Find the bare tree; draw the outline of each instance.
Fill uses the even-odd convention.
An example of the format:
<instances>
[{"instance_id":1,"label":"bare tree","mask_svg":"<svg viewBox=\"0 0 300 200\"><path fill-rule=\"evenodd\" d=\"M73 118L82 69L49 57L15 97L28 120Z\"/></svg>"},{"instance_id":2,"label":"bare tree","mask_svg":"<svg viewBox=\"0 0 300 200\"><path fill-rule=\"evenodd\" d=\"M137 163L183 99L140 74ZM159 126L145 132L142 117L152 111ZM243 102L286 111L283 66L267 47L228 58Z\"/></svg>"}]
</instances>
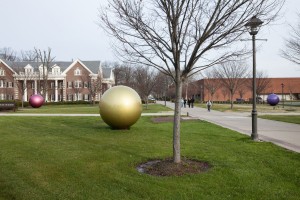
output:
<instances>
[{"instance_id":1,"label":"bare tree","mask_svg":"<svg viewBox=\"0 0 300 200\"><path fill-rule=\"evenodd\" d=\"M298 13L298 23L296 27L291 26L291 30L289 38L285 40L285 49L281 50L280 55L284 58L290 61L299 65L300 65L300 13Z\"/></svg>"},{"instance_id":2,"label":"bare tree","mask_svg":"<svg viewBox=\"0 0 300 200\"><path fill-rule=\"evenodd\" d=\"M231 110L233 107L233 98L234 94L238 91L241 86L245 85L246 82L248 77L249 77L249 73L248 68L244 63L235 61L229 61L231 62L224 63L217 68L214 68L214 72L216 76L220 81L223 87L227 89L229 91L229 95L231 104Z\"/></svg>"},{"instance_id":3,"label":"bare tree","mask_svg":"<svg viewBox=\"0 0 300 200\"><path fill-rule=\"evenodd\" d=\"M0 58L10 61L14 61L17 60L16 52L11 48L9 47L5 47L1 49L0 50Z\"/></svg>"},{"instance_id":4,"label":"bare tree","mask_svg":"<svg viewBox=\"0 0 300 200\"><path fill-rule=\"evenodd\" d=\"M148 98L151 93L156 85L157 83L157 71L151 70L150 68L146 67L141 67L137 66L135 69L134 74L134 87L137 91L138 93L144 101L146 105L146 110L148 107Z\"/></svg>"},{"instance_id":5,"label":"bare tree","mask_svg":"<svg viewBox=\"0 0 300 200\"><path fill-rule=\"evenodd\" d=\"M182 95L182 83L190 76L204 69L245 53L244 49L231 48L233 44L239 42L239 39L246 30L244 26L251 16L257 15L267 24L276 16L277 12L281 7L284 0L214 0L150 0L146 1L126 0L109 0L109 6L100 10L100 20L99 25L116 39L115 51L125 60L142 65L153 67L172 77L175 86L176 92L173 133L173 161L177 163L181 162L180 145L180 121L181 109L180 102Z\"/></svg>"},{"instance_id":6,"label":"bare tree","mask_svg":"<svg viewBox=\"0 0 300 200\"><path fill-rule=\"evenodd\" d=\"M36 65L40 67L39 70L40 73L39 74L40 76L38 81L39 81L38 93L40 93L47 101L46 96L48 89L48 75L51 65L51 64L54 60L54 57L52 57L51 52L51 48L48 48L47 52L46 50L40 51L42 50L38 49L35 48L34 50L36 54L37 58L36 56L37 63L39 63L42 65Z\"/></svg>"},{"instance_id":7,"label":"bare tree","mask_svg":"<svg viewBox=\"0 0 300 200\"><path fill-rule=\"evenodd\" d=\"M167 99L170 99L169 91L169 87L172 83L172 81L171 77L165 74L160 71L159 71L157 75L156 82L158 83L154 86L153 91L156 95L156 97L161 98L159 99L164 99L165 103L165 107Z\"/></svg>"},{"instance_id":8,"label":"bare tree","mask_svg":"<svg viewBox=\"0 0 300 200\"><path fill-rule=\"evenodd\" d=\"M22 61L35 61L37 60L37 56L38 56L36 51L32 50L29 50L25 51L21 51L21 57Z\"/></svg>"},{"instance_id":9,"label":"bare tree","mask_svg":"<svg viewBox=\"0 0 300 200\"><path fill-rule=\"evenodd\" d=\"M271 87L271 79L268 78L267 74L263 71L257 71L256 78L256 95L259 96L265 91ZM252 81L252 79L248 79L248 83L247 84L248 88L252 91L253 86Z\"/></svg>"},{"instance_id":10,"label":"bare tree","mask_svg":"<svg viewBox=\"0 0 300 200\"><path fill-rule=\"evenodd\" d=\"M16 80L15 83L21 95L21 103L22 109L24 106L24 96L29 87L28 88L28 83L29 85L30 81L34 80L35 76L33 71L22 71L25 69L21 66L20 66L18 62L14 62L13 64L13 68L16 72L20 72L19 73L14 75Z\"/></svg>"},{"instance_id":11,"label":"bare tree","mask_svg":"<svg viewBox=\"0 0 300 200\"><path fill-rule=\"evenodd\" d=\"M214 95L216 91L220 88L220 82L217 78L217 74L212 70L209 70L205 72L205 75L206 77L204 86L207 91L209 92L210 96L210 100L213 101L214 99Z\"/></svg>"},{"instance_id":12,"label":"bare tree","mask_svg":"<svg viewBox=\"0 0 300 200\"><path fill-rule=\"evenodd\" d=\"M97 77L90 77L90 81L87 83L89 84L88 87L91 97L91 99L93 103L93 105L95 105L96 95L102 92L103 86L102 88L102 83L103 77L101 72L99 71L97 75L95 76Z\"/></svg>"},{"instance_id":13,"label":"bare tree","mask_svg":"<svg viewBox=\"0 0 300 200\"><path fill-rule=\"evenodd\" d=\"M129 87L133 87L134 74L134 70L133 67L127 64L124 63L119 65L117 64L114 65L114 71L113 69L115 80L115 85L124 85Z\"/></svg>"}]
</instances>

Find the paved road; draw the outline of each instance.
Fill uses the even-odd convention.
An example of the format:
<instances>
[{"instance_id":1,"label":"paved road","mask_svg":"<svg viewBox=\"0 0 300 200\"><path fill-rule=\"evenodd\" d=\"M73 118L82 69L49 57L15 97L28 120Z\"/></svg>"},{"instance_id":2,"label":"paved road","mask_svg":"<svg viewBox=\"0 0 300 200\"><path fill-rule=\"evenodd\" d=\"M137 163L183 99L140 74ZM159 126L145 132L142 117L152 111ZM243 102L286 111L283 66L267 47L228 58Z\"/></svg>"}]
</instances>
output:
<instances>
[{"instance_id":1,"label":"paved road","mask_svg":"<svg viewBox=\"0 0 300 200\"><path fill-rule=\"evenodd\" d=\"M278 145L283 147L300 153L300 125L269 120L263 119L258 118L258 131L259 139L265 141L271 142ZM224 112L214 111L209 112L203 108L196 107L192 108L182 108L182 114L188 113L189 116L193 117L213 123L239 132L250 136L252 131L252 126L251 113ZM167 102L167 106L174 109L174 103ZM163 101L156 102L163 105L166 103Z\"/></svg>"}]
</instances>

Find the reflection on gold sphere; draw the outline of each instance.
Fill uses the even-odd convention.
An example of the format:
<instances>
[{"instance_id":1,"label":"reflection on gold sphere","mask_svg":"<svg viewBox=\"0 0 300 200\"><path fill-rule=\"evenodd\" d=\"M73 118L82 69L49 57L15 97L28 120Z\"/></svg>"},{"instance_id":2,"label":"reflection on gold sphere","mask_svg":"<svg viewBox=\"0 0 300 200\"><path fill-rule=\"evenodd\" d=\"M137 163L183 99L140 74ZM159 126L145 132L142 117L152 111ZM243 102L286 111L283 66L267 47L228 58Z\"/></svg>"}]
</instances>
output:
<instances>
[{"instance_id":1,"label":"reflection on gold sphere","mask_svg":"<svg viewBox=\"0 0 300 200\"><path fill-rule=\"evenodd\" d=\"M125 86L115 86L106 91L103 95L99 103L100 115L104 122L110 126L115 129L128 129L132 125L137 122L141 115L142 109L140 96L138 95L136 91L129 87Z\"/></svg>"}]
</instances>

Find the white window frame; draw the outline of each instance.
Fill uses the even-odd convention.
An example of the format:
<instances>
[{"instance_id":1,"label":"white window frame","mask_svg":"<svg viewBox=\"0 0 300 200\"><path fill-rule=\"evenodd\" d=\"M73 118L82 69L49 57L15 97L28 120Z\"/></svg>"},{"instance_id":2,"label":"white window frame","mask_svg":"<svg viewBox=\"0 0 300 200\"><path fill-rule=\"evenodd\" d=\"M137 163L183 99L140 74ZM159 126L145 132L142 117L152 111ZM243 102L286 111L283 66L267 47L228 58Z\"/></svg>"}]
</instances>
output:
<instances>
[{"instance_id":1,"label":"white window frame","mask_svg":"<svg viewBox=\"0 0 300 200\"><path fill-rule=\"evenodd\" d=\"M0 88L4 88L5 84L4 80L0 80Z\"/></svg>"},{"instance_id":2,"label":"white window frame","mask_svg":"<svg viewBox=\"0 0 300 200\"><path fill-rule=\"evenodd\" d=\"M13 82L8 82L8 88L13 88Z\"/></svg>"},{"instance_id":3,"label":"white window frame","mask_svg":"<svg viewBox=\"0 0 300 200\"><path fill-rule=\"evenodd\" d=\"M5 76L5 70L1 68L0 69L0 76Z\"/></svg>"},{"instance_id":4,"label":"white window frame","mask_svg":"<svg viewBox=\"0 0 300 200\"><path fill-rule=\"evenodd\" d=\"M68 87L68 88L72 88L72 82L70 80L68 83L67 81Z\"/></svg>"},{"instance_id":5,"label":"white window frame","mask_svg":"<svg viewBox=\"0 0 300 200\"><path fill-rule=\"evenodd\" d=\"M81 70L78 68L74 70L74 75L76 76L80 76L81 74Z\"/></svg>"},{"instance_id":6,"label":"white window frame","mask_svg":"<svg viewBox=\"0 0 300 200\"><path fill-rule=\"evenodd\" d=\"M76 80L75 82L74 80L74 88L81 88L82 87L81 82L80 80Z\"/></svg>"}]
</instances>

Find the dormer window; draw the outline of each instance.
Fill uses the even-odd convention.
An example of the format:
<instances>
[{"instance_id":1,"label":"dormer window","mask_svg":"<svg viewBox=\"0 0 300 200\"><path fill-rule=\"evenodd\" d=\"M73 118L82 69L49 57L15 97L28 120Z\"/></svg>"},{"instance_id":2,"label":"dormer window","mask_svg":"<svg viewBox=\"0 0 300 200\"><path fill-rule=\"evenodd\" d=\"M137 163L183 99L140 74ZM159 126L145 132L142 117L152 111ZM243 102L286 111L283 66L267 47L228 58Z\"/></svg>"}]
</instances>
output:
<instances>
[{"instance_id":1,"label":"dormer window","mask_svg":"<svg viewBox=\"0 0 300 200\"><path fill-rule=\"evenodd\" d=\"M32 66L28 65L25 67L25 74L32 74L34 70Z\"/></svg>"},{"instance_id":2,"label":"dormer window","mask_svg":"<svg viewBox=\"0 0 300 200\"><path fill-rule=\"evenodd\" d=\"M81 75L81 71L78 67L75 71L74 69L74 75L76 76Z\"/></svg>"},{"instance_id":3,"label":"dormer window","mask_svg":"<svg viewBox=\"0 0 300 200\"><path fill-rule=\"evenodd\" d=\"M52 74L56 75L60 75L61 71L60 73L60 67L58 66L54 66L52 69Z\"/></svg>"},{"instance_id":4,"label":"dormer window","mask_svg":"<svg viewBox=\"0 0 300 200\"><path fill-rule=\"evenodd\" d=\"M0 76L5 76L5 70L1 68L0 69Z\"/></svg>"},{"instance_id":5,"label":"dormer window","mask_svg":"<svg viewBox=\"0 0 300 200\"><path fill-rule=\"evenodd\" d=\"M39 67L39 70L41 75L46 74L47 74L47 67L42 65Z\"/></svg>"}]
</instances>

